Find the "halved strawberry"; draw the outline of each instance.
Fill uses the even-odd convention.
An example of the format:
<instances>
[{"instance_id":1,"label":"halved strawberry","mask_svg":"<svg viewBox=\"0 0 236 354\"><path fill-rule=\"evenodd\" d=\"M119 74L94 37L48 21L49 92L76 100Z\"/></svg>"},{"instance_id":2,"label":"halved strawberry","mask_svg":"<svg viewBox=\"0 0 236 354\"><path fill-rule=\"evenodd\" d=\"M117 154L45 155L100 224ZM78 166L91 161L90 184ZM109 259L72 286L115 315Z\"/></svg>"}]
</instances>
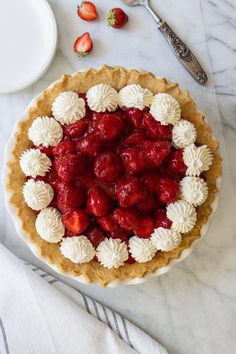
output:
<instances>
[{"instance_id":1,"label":"halved strawberry","mask_svg":"<svg viewBox=\"0 0 236 354\"><path fill-rule=\"evenodd\" d=\"M95 5L91 2L87 1L83 1L79 7L78 5L78 8L77 13L80 18L86 21L92 21L97 19L98 18L98 14Z\"/></svg>"},{"instance_id":2,"label":"halved strawberry","mask_svg":"<svg viewBox=\"0 0 236 354\"><path fill-rule=\"evenodd\" d=\"M74 52L78 54L78 56L83 57L89 54L91 51L93 47L93 43L91 39L90 35L88 32L84 33L84 34L77 38L74 44Z\"/></svg>"}]
</instances>

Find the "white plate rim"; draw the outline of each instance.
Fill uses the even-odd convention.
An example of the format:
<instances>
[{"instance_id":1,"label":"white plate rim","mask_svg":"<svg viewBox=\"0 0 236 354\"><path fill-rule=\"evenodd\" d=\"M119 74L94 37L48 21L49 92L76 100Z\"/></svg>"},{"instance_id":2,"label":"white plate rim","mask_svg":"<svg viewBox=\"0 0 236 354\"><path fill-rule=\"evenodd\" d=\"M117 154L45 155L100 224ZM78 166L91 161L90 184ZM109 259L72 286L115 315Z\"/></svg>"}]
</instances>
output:
<instances>
[{"instance_id":1,"label":"white plate rim","mask_svg":"<svg viewBox=\"0 0 236 354\"><path fill-rule=\"evenodd\" d=\"M33 84L39 79L43 76L48 69L51 63L55 56L57 47L58 37L56 20L53 12L47 0L37 0L38 2L41 1L46 10L51 22L51 26L50 31L51 29L52 40L50 46L50 50L48 54L47 60L45 61L43 66L40 66L40 70L35 73L31 78L26 80L26 81L19 84L14 85L11 89L5 90L0 88L0 94L6 94L16 92L20 90L22 90L29 86Z\"/></svg>"},{"instance_id":2,"label":"white plate rim","mask_svg":"<svg viewBox=\"0 0 236 354\"><path fill-rule=\"evenodd\" d=\"M25 115L29 108L33 107L35 103L40 96L40 94L31 100L21 117L15 124L5 149L4 154L4 160L2 176L1 177L5 200L5 205L8 212L12 219L18 235L23 239L30 249L33 254L41 261L59 274L77 281L80 283L90 285L100 285L99 282L94 282L90 283L85 279L83 275L77 276L73 276L72 274L60 271L56 266L50 263L44 258L39 253L37 246L30 242L27 234L23 231L21 219L17 216L17 209L8 202L11 195L6 187L7 183L8 169L7 163L11 158L11 154L14 144L14 138L18 127L18 123L25 120ZM190 247L182 251L181 255L178 259L174 259L169 262L167 266L159 268L154 272L146 274L144 277L140 278L124 279L120 281L111 281L105 286L111 288L122 286L142 284L149 279L156 277L168 272L177 264L184 260L188 256L190 255L195 247L206 234L211 224L220 199L220 189L222 181L222 176L217 178L216 184L218 189L218 191L212 204L211 203L212 212L208 219L207 223L202 227L200 237L194 241L192 243ZM55 80L48 88L53 87L59 80ZM70 75L76 75L76 72Z\"/></svg>"}]
</instances>

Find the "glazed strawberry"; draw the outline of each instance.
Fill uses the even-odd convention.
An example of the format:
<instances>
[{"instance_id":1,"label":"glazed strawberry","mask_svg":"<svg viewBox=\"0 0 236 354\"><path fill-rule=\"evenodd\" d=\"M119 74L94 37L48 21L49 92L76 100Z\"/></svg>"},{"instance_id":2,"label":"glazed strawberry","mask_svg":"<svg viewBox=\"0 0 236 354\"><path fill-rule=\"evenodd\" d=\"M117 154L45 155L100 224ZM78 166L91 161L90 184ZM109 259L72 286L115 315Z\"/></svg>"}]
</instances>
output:
<instances>
[{"instance_id":1,"label":"glazed strawberry","mask_svg":"<svg viewBox=\"0 0 236 354\"><path fill-rule=\"evenodd\" d=\"M120 226L121 227L127 230L133 230L137 225L139 221L139 216L137 212L134 208L119 208L114 210L113 215L114 218Z\"/></svg>"},{"instance_id":2,"label":"glazed strawberry","mask_svg":"<svg viewBox=\"0 0 236 354\"><path fill-rule=\"evenodd\" d=\"M123 142L127 145L133 146L134 145L138 145L144 142L146 139L145 133L142 131L135 131L129 135L125 138Z\"/></svg>"},{"instance_id":3,"label":"glazed strawberry","mask_svg":"<svg viewBox=\"0 0 236 354\"><path fill-rule=\"evenodd\" d=\"M69 137L70 138L75 138L79 137L87 130L88 126L88 121L85 117L77 122L67 126L64 128L64 132L65 136Z\"/></svg>"},{"instance_id":4,"label":"glazed strawberry","mask_svg":"<svg viewBox=\"0 0 236 354\"><path fill-rule=\"evenodd\" d=\"M105 191L108 196L112 199L117 199L116 188L116 184L114 184L97 181L97 183L96 183L99 187Z\"/></svg>"},{"instance_id":5,"label":"glazed strawberry","mask_svg":"<svg viewBox=\"0 0 236 354\"><path fill-rule=\"evenodd\" d=\"M178 149L180 150L172 151L170 154L168 158L168 162L167 166L169 171L176 173L178 173L185 174L187 167L184 163L183 158L183 151L182 149Z\"/></svg>"},{"instance_id":6,"label":"glazed strawberry","mask_svg":"<svg viewBox=\"0 0 236 354\"><path fill-rule=\"evenodd\" d=\"M92 2L86 1L82 1L81 5L79 6L78 7L77 13L80 18L86 21L92 21L98 19L98 14L95 6Z\"/></svg>"},{"instance_id":7,"label":"glazed strawberry","mask_svg":"<svg viewBox=\"0 0 236 354\"><path fill-rule=\"evenodd\" d=\"M128 254L128 258L126 262L125 263L131 264L135 263L135 259L132 257L130 253Z\"/></svg>"},{"instance_id":8,"label":"glazed strawberry","mask_svg":"<svg viewBox=\"0 0 236 354\"><path fill-rule=\"evenodd\" d=\"M95 247L96 247L104 240L105 236L105 235L101 229L100 227L92 227L87 230L86 235L89 239L93 245Z\"/></svg>"},{"instance_id":9,"label":"glazed strawberry","mask_svg":"<svg viewBox=\"0 0 236 354\"><path fill-rule=\"evenodd\" d=\"M157 191L159 184L160 181L160 177L158 173L154 171L149 171L143 175L142 179L148 191L149 190L151 193L155 193Z\"/></svg>"},{"instance_id":10,"label":"glazed strawberry","mask_svg":"<svg viewBox=\"0 0 236 354\"><path fill-rule=\"evenodd\" d=\"M142 172L145 166L144 164L145 162L143 156L143 150L139 148L135 147L131 147L133 148L128 148L122 149L122 151L120 155L122 159L124 165L126 169L127 173L133 174Z\"/></svg>"},{"instance_id":11,"label":"glazed strawberry","mask_svg":"<svg viewBox=\"0 0 236 354\"><path fill-rule=\"evenodd\" d=\"M83 57L87 55L92 51L93 47L93 43L91 39L90 34L87 32L77 38L74 44L74 51L79 57Z\"/></svg>"},{"instance_id":12,"label":"glazed strawberry","mask_svg":"<svg viewBox=\"0 0 236 354\"><path fill-rule=\"evenodd\" d=\"M118 226L116 222L112 216L111 215L107 215L105 216L99 217L98 216L97 221L101 227L104 231L109 232L116 230Z\"/></svg>"},{"instance_id":13,"label":"glazed strawberry","mask_svg":"<svg viewBox=\"0 0 236 354\"><path fill-rule=\"evenodd\" d=\"M142 128L143 117L144 115L144 111L141 110L136 108L130 108L126 110L126 115L127 113L129 123L135 128L138 129Z\"/></svg>"},{"instance_id":14,"label":"glazed strawberry","mask_svg":"<svg viewBox=\"0 0 236 354\"><path fill-rule=\"evenodd\" d=\"M76 234L80 234L87 228L89 224L89 220L87 212L82 209L76 209L78 210L69 211L64 214L63 213L62 220L66 228L67 229L71 232L75 233Z\"/></svg>"},{"instance_id":15,"label":"glazed strawberry","mask_svg":"<svg viewBox=\"0 0 236 354\"><path fill-rule=\"evenodd\" d=\"M115 114L119 116L124 123L127 124L127 115L126 111L120 108L118 108L115 113Z\"/></svg>"},{"instance_id":16,"label":"glazed strawberry","mask_svg":"<svg viewBox=\"0 0 236 354\"><path fill-rule=\"evenodd\" d=\"M179 187L179 183L176 181L167 177L163 177L165 178L161 178L160 181L159 187L157 193L159 199L162 203L167 204L173 203L178 200L180 188Z\"/></svg>"},{"instance_id":17,"label":"glazed strawberry","mask_svg":"<svg viewBox=\"0 0 236 354\"><path fill-rule=\"evenodd\" d=\"M46 183L48 182L48 176L46 175L44 176L37 176L34 178L29 177L31 178L26 178L29 179L33 179L35 181L42 181Z\"/></svg>"},{"instance_id":18,"label":"glazed strawberry","mask_svg":"<svg viewBox=\"0 0 236 354\"><path fill-rule=\"evenodd\" d=\"M166 214L166 210L164 209L158 209L154 214L154 222L155 228L162 227L168 229L170 229L172 225L172 221L168 219L167 215Z\"/></svg>"},{"instance_id":19,"label":"glazed strawberry","mask_svg":"<svg viewBox=\"0 0 236 354\"><path fill-rule=\"evenodd\" d=\"M89 134L83 138L78 139L76 146L77 146L77 150L82 154L86 155L90 157L94 157L98 156L101 152L103 147L103 143L102 140L99 135L95 135L94 133L91 133Z\"/></svg>"},{"instance_id":20,"label":"glazed strawberry","mask_svg":"<svg viewBox=\"0 0 236 354\"><path fill-rule=\"evenodd\" d=\"M117 189L118 203L119 201L120 206L125 207L130 207L135 205L145 199L146 193L144 186L142 182L139 178L133 177L128 177L123 179L122 179L118 182Z\"/></svg>"},{"instance_id":21,"label":"glazed strawberry","mask_svg":"<svg viewBox=\"0 0 236 354\"><path fill-rule=\"evenodd\" d=\"M164 141L159 140L161 141L148 141L144 142L143 147L143 151L145 152L145 156L147 161L150 166L155 167L159 167L165 158L169 153L170 151L171 145L168 141L162 140Z\"/></svg>"},{"instance_id":22,"label":"glazed strawberry","mask_svg":"<svg viewBox=\"0 0 236 354\"><path fill-rule=\"evenodd\" d=\"M143 123L146 128L147 132L147 135L152 139L157 139L170 140L171 142L172 136L172 126L170 125L163 125L158 121L155 120L153 116L149 113L145 113L144 116Z\"/></svg>"},{"instance_id":23,"label":"glazed strawberry","mask_svg":"<svg viewBox=\"0 0 236 354\"><path fill-rule=\"evenodd\" d=\"M149 238L152 233L153 233L154 229L154 222L152 218L153 217L147 216L141 218L138 224L135 228L134 231L137 236L144 238Z\"/></svg>"},{"instance_id":24,"label":"glazed strawberry","mask_svg":"<svg viewBox=\"0 0 236 354\"><path fill-rule=\"evenodd\" d=\"M94 172L95 174L100 180L108 182L115 182L121 175L123 171L123 165L121 160L118 155L112 152L107 151L97 157L94 164Z\"/></svg>"},{"instance_id":25,"label":"glazed strawberry","mask_svg":"<svg viewBox=\"0 0 236 354\"><path fill-rule=\"evenodd\" d=\"M68 154L59 157L59 158L56 165L58 175L63 181L68 182L72 181L74 179L85 171L85 163L84 158L80 155L72 154L68 153Z\"/></svg>"},{"instance_id":26,"label":"glazed strawberry","mask_svg":"<svg viewBox=\"0 0 236 354\"><path fill-rule=\"evenodd\" d=\"M97 187L92 187L94 188L91 188L88 194L87 203L86 202L87 209L89 213L95 216L102 216L108 213L112 207L112 203L110 198L109 197L101 188Z\"/></svg>"},{"instance_id":27,"label":"glazed strawberry","mask_svg":"<svg viewBox=\"0 0 236 354\"><path fill-rule=\"evenodd\" d=\"M54 149L50 146L46 147L42 145L38 146L38 148L41 152L46 154L46 155L50 157L51 156L53 156L52 149Z\"/></svg>"},{"instance_id":28,"label":"glazed strawberry","mask_svg":"<svg viewBox=\"0 0 236 354\"><path fill-rule=\"evenodd\" d=\"M127 15L122 9L118 8L113 8L113 9L109 11L107 21L108 21L108 25L114 28L118 29L123 27L128 21L128 17Z\"/></svg>"},{"instance_id":29,"label":"glazed strawberry","mask_svg":"<svg viewBox=\"0 0 236 354\"><path fill-rule=\"evenodd\" d=\"M64 213L68 211L68 210L72 210L76 209L80 207L84 204L85 200L85 190L83 186L78 186L68 185L64 183L61 183L57 185L57 200L56 198L57 207Z\"/></svg>"},{"instance_id":30,"label":"glazed strawberry","mask_svg":"<svg viewBox=\"0 0 236 354\"><path fill-rule=\"evenodd\" d=\"M106 140L113 140L119 137L121 134L124 128L124 124L120 117L116 115L112 114L104 114L99 121L97 127L97 129L105 141Z\"/></svg>"},{"instance_id":31,"label":"glazed strawberry","mask_svg":"<svg viewBox=\"0 0 236 354\"><path fill-rule=\"evenodd\" d=\"M118 230L112 231L109 236L114 239L120 239L121 241L126 243L127 245L129 240L129 235L124 231L126 230L119 229Z\"/></svg>"},{"instance_id":32,"label":"glazed strawberry","mask_svg":"<svg viewBox=\"0 0 236 354\"><path fill-rule=\"evenodd\" d=\"M52 186L54 187L52 188L56 188L57 184L60 180L56 171L55 170L51 170L48 174L48 183Z\"/></svg>"},{"instance_id":33,"label":"glazed strawberry","mask_svg":"<svg viewBox=\"0 0 236 354\"><path fill-rule=\"evenodd\" d=\"M74 153L75 151L75 143L70 140L62 140L57 146L53 147L52 151L54 156L58 156L67 154L68 153Z\"/></svg>"},{"instance_id":34,"label":"glazed strawberry","mask_svg":"<svg viewBox=\"0 0 236 354\"><path fill-rule=\"evenodd\" d=\"M150 194L146 196L144 200L136 205L136 206L140 212L147 213L156 209L157 205L157 202L152 194Z\"/></svg>"},{"instance_id":35,"label":"glazed strawberry","mask_svg":"<svg viewBox=\"0 0 236 354\"><path fill-rule=\"evenodd\" d=\"M81 99L82 97L85 102L86 116L87 117L91 115L91 113L90 109L88 105L86 93L79 93L79 96ZM85 118L84 118L85 120L87 119Z\"/></svg>"}]
</instances>

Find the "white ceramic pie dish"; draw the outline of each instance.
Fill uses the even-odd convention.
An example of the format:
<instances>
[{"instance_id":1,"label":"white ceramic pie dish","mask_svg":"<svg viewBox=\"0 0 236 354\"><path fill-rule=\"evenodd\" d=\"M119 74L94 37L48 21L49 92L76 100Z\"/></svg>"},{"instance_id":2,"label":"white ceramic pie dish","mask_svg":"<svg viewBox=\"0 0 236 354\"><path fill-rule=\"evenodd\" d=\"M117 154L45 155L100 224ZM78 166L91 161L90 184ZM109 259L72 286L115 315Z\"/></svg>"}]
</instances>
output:
<instances>
[{"instance_id":1,"label":"white ceramic pie dish","mask_svg":"<svg viewBox=\"0 0 236 354\"><path fill-rule=\"evenodd\" d=\"M50 6L46 0L6 0L1 2L0 21L0 39L1 45L0 68L0 93L7 93L17 91L26 87L34 83L46 72L54 57L57 45L57 28L55 18Z\"/></svg>"},{"instance_id":2,"label":"white ceramic pie dish","mask_svg":"<svg viewBox=\"0 0 236 354\"><path fill-rule=\"evenodd\" d=\"M10 160L12 151L14 144L14 140L15 134L17 130L18 121L14 127L12 133L5 150L4 157L4 166L2 176L2 182L5 193L5 201L6 207L14 223L16 230L19 235L26 243L31 250L33 254L45 264L58 273L62 275L66 276L79 282L85 284L89 284L83 276L74 276L68 273L64 273L60 271L57 267L51 264L39 254L37 247L32 243L29 240L26 234L22 229L21 222L20 218L17 216L16 209L9 202L10 193L6 189L8 170L7 164ZM148 274L142 278L125 279L120 281L111 281L106 287L115 287L127 285L131 285L140 284L151 278L156 277L169 271L175 265L179 263L184 259L191 254L194 248L197 244L207 232L209 228L218 205L219 199L219 192L218 192L213 203L211 205L212 209L212 213L209 217L208 221L202 228L201 233L201 237L193 242L189 248L184 250L179 258L175 260L171 260L167 266L158 269L153 273ZM32 100L19 120L20 121L24 120L27 112L29 108L34 106L36 101L39 95ZM219 190L221 185L222 177L217 178L217 186ZM54 81L50 86L51 87L58 81ZM94 282L92 284L100 284L95 282Z\"/></svg>"}]
</instances>

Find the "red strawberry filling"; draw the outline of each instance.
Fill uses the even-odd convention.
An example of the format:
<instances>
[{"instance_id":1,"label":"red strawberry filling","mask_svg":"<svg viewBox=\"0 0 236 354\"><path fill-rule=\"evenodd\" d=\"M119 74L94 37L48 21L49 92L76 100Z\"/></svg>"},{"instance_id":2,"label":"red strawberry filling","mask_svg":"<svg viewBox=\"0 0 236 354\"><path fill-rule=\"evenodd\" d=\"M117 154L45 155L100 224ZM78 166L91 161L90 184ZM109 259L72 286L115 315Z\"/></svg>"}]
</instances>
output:
<instances>
[{"instance_id":1,"label":"red strawberry filling","mask_svg":"<svg viewBox=\"0 0 236 354\"><path fill-rule=\"evenodd\" d=\"M167 204L175 202L179 197L179 181L186 172L186 167L183 161L183 152L174 148L171 143L172 125L163 126L153 118L147 109L141 110L135 108L123 109L118 109L114 112L95 113L86 106L86 117L73 124L63 127L64 136L60 144L52 148L39 147L40 150L48 155L52 162L52 168L43 179L54 187L55 195L52 204L62 212L62 219L66 229L66 235L71 237L82 234L87 236L96 248L106 237L118 238L127 243L133 235L143 238L149 238L156 227L171 228L171 221L167 218L165 208ZM134 259L130 255L127 263L133 263Z\"/></svg>"}]
</instances>

